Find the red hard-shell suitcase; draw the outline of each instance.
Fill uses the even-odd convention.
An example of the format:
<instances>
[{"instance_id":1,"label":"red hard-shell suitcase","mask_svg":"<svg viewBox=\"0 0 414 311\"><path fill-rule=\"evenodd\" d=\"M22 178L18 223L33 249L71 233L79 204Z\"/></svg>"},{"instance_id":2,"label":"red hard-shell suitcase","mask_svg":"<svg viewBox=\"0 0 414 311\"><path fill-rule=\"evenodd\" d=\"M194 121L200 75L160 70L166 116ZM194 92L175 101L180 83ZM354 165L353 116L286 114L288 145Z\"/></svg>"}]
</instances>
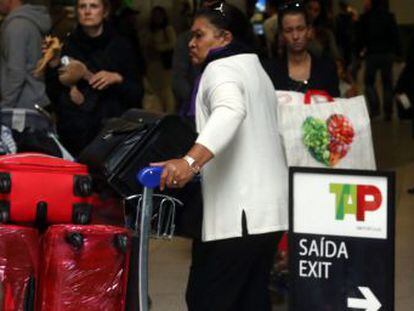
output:
<instances>
[{"instance_id":1,"label":"red hard-shell suitcase","mask_svg":"<svg viewBox=\"0 0 414 311\"><path fill-rule=\"evenodd\" d=\"M34 310L35 302L35 284L38 272L38 261L39 239L37 230L33 228L10 225L0 225L0 284L2 299L0 299L0 310L5 311L29 311Z\"/></svg>"},{"instance_id":2,"label":"red hard-shell suitcase","mask_svg":"<svg viewBox=\"0 0 414 311\"><path fill-rule=\"evenodd\" d=\"M48 229L43 238L42 243L38 305L40 311L124 311L125 303L130 252L130 235L128 229L111 226L97 225L53 225Z\"/></svg>"},{"instance_id":3,"label":"red hard-shell suitcase","mask_svg":"<svg viewBox=\"0 0 414 311\"><path fill-rule=\"evenodd\" d=\"M56 157L37 153L23 153L19 154L0 156L0 222L29 223L37 222L41 224L50 223L89 223L91 214L91 207L90 203L92 190L91 180L86 166Z\"/></svg>"}]
</instances>

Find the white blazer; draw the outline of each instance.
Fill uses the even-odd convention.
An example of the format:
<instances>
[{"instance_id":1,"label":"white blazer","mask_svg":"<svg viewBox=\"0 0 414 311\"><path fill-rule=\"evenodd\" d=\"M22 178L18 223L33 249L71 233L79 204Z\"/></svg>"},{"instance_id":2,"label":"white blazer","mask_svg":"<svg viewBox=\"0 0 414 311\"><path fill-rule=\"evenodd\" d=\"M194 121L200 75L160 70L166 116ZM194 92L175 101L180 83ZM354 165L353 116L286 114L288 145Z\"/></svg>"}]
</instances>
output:
<instances>
[{"instance_id":1,"label":"white blazer","mask_svg":"<svg viewBox=\"0 0 414 311\"><path fill-rule=\"evenodd\" d=\"M197 142L205 146L215 155L202 169L204 210L202 237L204 241L209 241L242 236L242 211L246 212L248 234L259 234L288 229L287 197L288 193L288 171L277 126L277 102L273 86L255 54L240 54L213 61L206 68L201 78L196 99L196 122L199 135Z\"/></svg>"}]
</instances>

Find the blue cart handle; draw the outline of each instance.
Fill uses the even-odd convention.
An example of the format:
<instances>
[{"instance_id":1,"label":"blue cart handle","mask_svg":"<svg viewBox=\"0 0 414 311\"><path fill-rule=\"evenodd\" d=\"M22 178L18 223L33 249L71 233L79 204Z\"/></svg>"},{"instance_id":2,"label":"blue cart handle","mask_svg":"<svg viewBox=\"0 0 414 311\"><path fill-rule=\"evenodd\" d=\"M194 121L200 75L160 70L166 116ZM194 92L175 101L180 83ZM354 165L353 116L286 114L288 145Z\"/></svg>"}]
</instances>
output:
<instances>
[{"instance_id":1,"label":"blue cart handle","mask_svg":"<svg viewBox=\"0 0 414 311\"><path fill-rule=\"evenodd\" d=\"M153 189L159 186L162 172L163 172L163 167L145 167L138 172L137 177L138 181L145 187L152 189Z\"/></svg>"}]
</instances>

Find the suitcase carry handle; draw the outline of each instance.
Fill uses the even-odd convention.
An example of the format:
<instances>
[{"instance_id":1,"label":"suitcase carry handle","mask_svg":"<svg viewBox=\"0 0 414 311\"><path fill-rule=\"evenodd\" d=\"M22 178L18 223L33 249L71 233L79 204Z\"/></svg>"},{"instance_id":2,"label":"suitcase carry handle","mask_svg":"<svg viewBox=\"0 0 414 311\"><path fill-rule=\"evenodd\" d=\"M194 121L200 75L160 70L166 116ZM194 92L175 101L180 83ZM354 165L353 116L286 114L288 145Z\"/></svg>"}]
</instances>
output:
<instances>
[{"instance_id":1,"label":"suitcase carry handle","mask_svg":"<svg viewBox=\"0 0 414 311\"><path fill-rule=\"evenodd\" d=\"M324 97L326 98L327 102L334 102L334 100L332 96L326 91L322 90L317 90L311 89L306 92L304 98L304 104L307 105L311 104L312 98L313 96Z\"/></svg>"}]
</instances>

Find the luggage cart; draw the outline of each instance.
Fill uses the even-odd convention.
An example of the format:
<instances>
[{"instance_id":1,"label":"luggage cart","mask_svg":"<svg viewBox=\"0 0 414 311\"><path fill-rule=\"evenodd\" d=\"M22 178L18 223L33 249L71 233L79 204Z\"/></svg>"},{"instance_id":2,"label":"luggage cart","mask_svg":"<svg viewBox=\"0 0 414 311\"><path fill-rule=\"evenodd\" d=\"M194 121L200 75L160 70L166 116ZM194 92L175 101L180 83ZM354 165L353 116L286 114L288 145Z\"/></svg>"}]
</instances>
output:
<instances>
[{"instance_id":1,"label":"luggage cart","mask_svg":"<svg viewBox=\"0 0 414 311\"><path fill-rule=\"evenodd\" d=\"M138 263L138 282L137 286L138 292L138 311L149 311L148 286L148 266L149 244L149 238L169 240L173 238L175 227L175 211L177 206L183 206L182 202L170 196L158 194L154 194L154 189L159 186L163 167L146 167L138 172L137 176L137 180L143 187L143 193L127 197L126 200L136 200L136 204L137 208L136 213L135 222L132 227L138 234L139 240ZM153 203L156 199L156 204Z\"/></svg>"}]
</instances>

